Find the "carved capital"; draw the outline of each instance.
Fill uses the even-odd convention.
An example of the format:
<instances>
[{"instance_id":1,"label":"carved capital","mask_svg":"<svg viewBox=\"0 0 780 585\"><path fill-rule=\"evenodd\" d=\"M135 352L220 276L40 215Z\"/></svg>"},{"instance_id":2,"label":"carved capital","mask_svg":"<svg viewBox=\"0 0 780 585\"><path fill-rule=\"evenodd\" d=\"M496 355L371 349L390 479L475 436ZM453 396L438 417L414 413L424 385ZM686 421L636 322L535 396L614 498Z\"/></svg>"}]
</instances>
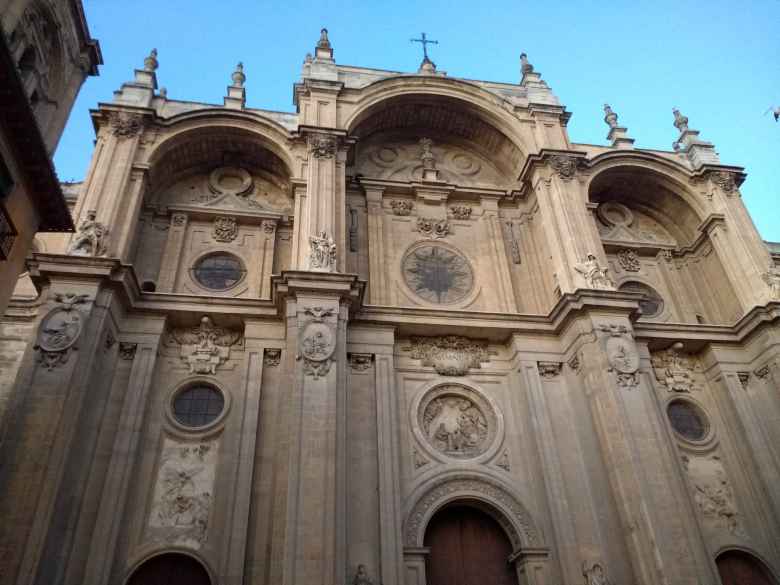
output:
<instances>
[{"instance_id":1,"label":"carved capital","mask_svg":"<svg viewBox=\"0 0 780 585\"><path fill-rule=\"evenodd\" d=\"M539 374L542 378L551 379L556 377L560 374L562 366L562 362L549 362L541 361L537 363Z\"/></svg>"},{"instance_id":2,"label":"carved capital","mask_svg":"<svg viewBox=\"0 0 780 585\"><path fill-rule=\"evenodd\" d=\"M131 138L141 133L145 127L145 118L136 114L113 111L108 114L110 130L113 135L120 139L124 139Z\"/></svg>"},{"instance_id":3,"label":"carved capital","mask_svg":"<svg viewBox=\"0 0 780 585\"><path fill-rule=\"evenodd\" d=\"M732 195L737 189L737 181L734 173L722 171L714 171L708 174L712 183L718 187L728 196Z\"/></svg>"},{"instance_id":4,"label":"carved capital","mask_svg":"<svg viewBox=\"0 0 780 585\"><path fill-rule=\"evenodd\" d=\"M394 214L398 216L409 216L413 208L413 202L409 200L391 200L390 205Z\"/></svg>"},{"instance_id":5,"label":"carved capital","mask_svg":"<svg viewBox=\"0 0 780 585\"><path fill-rule=\"evenodd\" d=\"M471 217L473 209L470 205L454 205L449 208L453 217L458 220L467 220Z\"/></svg>"},{"instance_id":6,"label":"carved capital","mask_svg":"<svg viewBox=\"0 0 780 585\"><path fill-rule=\"evenodd\" d=\"M137 343L120 342L119 347L119 355L120 359L125 360L133 360L135 356L137 349Z\"/></svg>"},{"instance_id":7,"label":"carved capital","mask_svg":"<svg viewBox=\"0 0 780 585\"><path fill-rule=\"evenodd\" d=\"M308 141L309 151L314 158L321 159L329 159L334 157L338 147L338 140L335 136L324 134L309 134Z\"/></svg>"},{"instance_id":8,"label":"carved capital","mask_svg":"<svg viewBox=\"0 0 780 585\"><path fill-rule=\"evenodd\" d=\"M574 157L563 155L553 155L548 158L548 164L558 177L565 181L569 181L575 177L577 170L578 159Z\"/></svg>"},{"instance_id":9,"label":"carved capital","mask_svg":"<svg viewBox=\"0 0 780 585\"><path fill-rule=\"evenodd\" d=\"M281 354L282 350L278 348L266 348L264 351L264 366L269 367L276 367L280 364L281 358Z\"/></svg>"}]
</instances>

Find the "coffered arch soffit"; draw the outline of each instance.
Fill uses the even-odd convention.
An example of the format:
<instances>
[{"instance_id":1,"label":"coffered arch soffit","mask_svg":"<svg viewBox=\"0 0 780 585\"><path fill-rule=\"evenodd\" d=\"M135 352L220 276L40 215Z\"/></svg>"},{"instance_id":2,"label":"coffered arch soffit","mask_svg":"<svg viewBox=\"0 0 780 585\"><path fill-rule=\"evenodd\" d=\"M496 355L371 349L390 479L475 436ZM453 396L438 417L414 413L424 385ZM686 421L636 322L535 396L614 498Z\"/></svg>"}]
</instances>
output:
<instances>
[{"instance_id":1,"label":"coffered arch soffit","mask_svg":"<svg viewBox=\"0 0 780 585\"><path fill-rule=\"evenodd\" d=\"M680 245L688 245L697 239L699 226L709 212L705 209L703 198L692 191L688 184L690 176L689 171L674 163L641 153L606 155L593 160L588 186L588 201L600 204L610 201L616 201L623 204L656 222Z\"/></svg>"}]
</instances>

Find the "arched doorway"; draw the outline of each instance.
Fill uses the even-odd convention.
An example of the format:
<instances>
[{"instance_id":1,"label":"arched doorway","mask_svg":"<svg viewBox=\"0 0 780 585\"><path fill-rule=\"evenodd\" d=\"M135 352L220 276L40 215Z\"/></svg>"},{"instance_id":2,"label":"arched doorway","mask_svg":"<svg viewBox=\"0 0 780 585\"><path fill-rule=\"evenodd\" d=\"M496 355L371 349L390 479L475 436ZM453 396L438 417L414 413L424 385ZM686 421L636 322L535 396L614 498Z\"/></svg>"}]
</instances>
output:
<instances>
[{"instance_id":1,"label":"arched doorway","mask_svg":"<svg viewBox=\"0 0 780 585\"><path fill-rule=\"evenodd\" d=\"M717 557L716 562L722 585L775 585L776 581L772 578L764 565L757 559L751 555L742 551L735 550L731 550L723 553Z\"/></svg>"},{"instance_id":2,"label":"arched doorway","mask_svg":"<svg viewBox=\"0 0 780 585\"><path fill-rule=\"evenodd\" d=\"M166 553L151 558L143 563L132 575L126 585L211 585L211 581L207 572L200 562L188 555L177 553Z\"/></svg>"},{"instance_id":3,"label":"arched doorway","mask_svg":"<svg viewBox=\"0 0 780 585\"><path fill-rule=\"evenodd\" d=\"M493 585L516 585L517 579L513 569L507 561L512 551L511 543L502 528L492 517L478 509L467 505L450 505L437 512L427 526L424 543L430 550L426 563L426 575L427 585L471 585L482 583Z\"/></svg>"}]
</instances>

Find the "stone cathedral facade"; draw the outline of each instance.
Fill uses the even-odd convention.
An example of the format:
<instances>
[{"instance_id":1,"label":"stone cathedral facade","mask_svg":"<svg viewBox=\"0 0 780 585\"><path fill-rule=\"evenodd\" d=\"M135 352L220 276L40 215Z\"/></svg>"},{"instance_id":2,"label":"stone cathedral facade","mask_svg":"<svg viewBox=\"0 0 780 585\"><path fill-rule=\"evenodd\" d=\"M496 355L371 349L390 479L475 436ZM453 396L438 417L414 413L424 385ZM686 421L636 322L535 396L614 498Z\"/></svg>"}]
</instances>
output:
<instances>
[{"instance_id":1,"label":"stone cathedral facade","mask_svg":"<svg viewBox=\"0 0 780 585\"><path fill-rule=\"evenodd\" d=\"M15 297L0 327L0 581L11 584L412 585L645 585L776 584L780 566L780 252L761 240L739 195L744 170L724 163L677 110L674 151L639 150L610 107L605 107L609 146L572 143L566 127L570 115L523 55L520 84L456 79L440 71L427 57L415 74L337 65L325 30L294 88L295 112L285 113L247 107L242 66L236 68L222 105L175 100L157 87L155 51L112 100L92 110L97 142L84 183L70 187L76 234L46 236L27 264L39 294Z\"/></svg>"}]
</instances>

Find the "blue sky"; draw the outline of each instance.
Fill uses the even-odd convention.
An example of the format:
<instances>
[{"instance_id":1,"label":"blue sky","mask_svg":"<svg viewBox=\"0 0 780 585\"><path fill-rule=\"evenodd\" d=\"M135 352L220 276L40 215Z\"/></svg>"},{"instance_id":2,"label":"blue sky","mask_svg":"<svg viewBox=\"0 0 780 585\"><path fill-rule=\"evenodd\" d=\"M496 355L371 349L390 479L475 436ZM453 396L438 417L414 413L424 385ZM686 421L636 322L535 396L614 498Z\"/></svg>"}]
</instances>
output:
<instances>
[{"instance_id":1,"label":"blue sky","mask_svg":"<svg viewBox=\"0 0 780 585\"><path fill-rule=\"evenodd\" d=\"M678 107L704 139L714 143L723 163L745 166L748 177L742 188L743 198L764 240L780 241L780 126L765 109L780 105L780 1L622 2L429 1L351 2L289 0L285 2L178 0L83 0L91 32L101 43L105 63L99 77L86 80L54 159L61 180L82 179L89 163L94 135L88 110L111 99L113 91L130 78L153 46L159 50L158 84L167 88L169 98L220 103L237 60L245 63L248 106L293 112L292 91L305 53L312 50L322 26L328 27L337 63L414 72L421 61L420 45L408 42L423 30L441 43L430 50L437 67L453 76L517 83L519 79L519 54L523 51L573 115L568 127L572 141L605 144L607 128L603 121L603 103L609 102L640 148L670 149L677 135L670 109Z\"/></svg>"}]
</instances>

